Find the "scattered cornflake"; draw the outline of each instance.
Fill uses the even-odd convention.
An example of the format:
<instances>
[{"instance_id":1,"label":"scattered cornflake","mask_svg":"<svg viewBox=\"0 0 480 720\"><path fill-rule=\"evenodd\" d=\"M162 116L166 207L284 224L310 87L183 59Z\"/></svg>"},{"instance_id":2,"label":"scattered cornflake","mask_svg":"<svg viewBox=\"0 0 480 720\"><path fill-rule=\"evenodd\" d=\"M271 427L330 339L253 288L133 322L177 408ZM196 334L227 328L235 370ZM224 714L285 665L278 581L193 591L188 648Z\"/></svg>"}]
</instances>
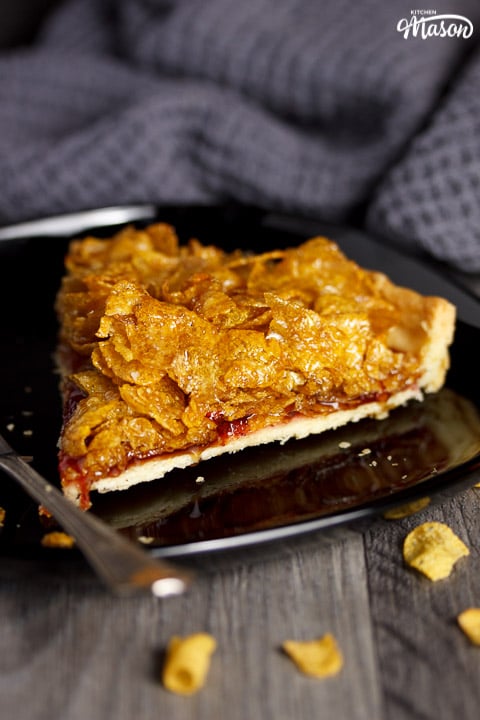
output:
<instances>
[{"instance_id":1,"label":"scattered cornflake","mask_svg":"<svg viewBox=\"0 0 480 720\"><path fill-rule=\"evenodd\" d=\"M52 531L45 534L42 538L41 542L42 546L52 548L71 548L74 546L75 542L74 538L66 533L61 531Z\"/></svg>"},{"instance_id":2,"label":"scattered cornflake","mask_svg":"<svg viewBox=\"0 0 480 720\"><path fill-rule=\"evenodd\" d=\"M283 650L293 661L301 672L310 676L318 678L323 678L336 675L343 668L343 656L333 635L328 633L322 637L317 639L306 641L299 641L287 640L282 645Z\"/></svg>"},{"instance_id":3,"label":"scattered cornflake","mask_svg":"<svg viewBox=\"0 0 480 720\"><path fill-rule=\"evenodd\" d=\"M197 484L201 484L205 482L205 478L202 476L198 476L195 481Z\"/></svg>"},{"instance_id":4,"label":"scattered cornflake","mask_svg":"<svg viewBox=\"0 0 480 720\"><path fill-rule=\"evenodd\" d=\"M38 513L41 520L46 522L50 522L53 518L53 517L50 511L42 505L39 505L38 509Z\"/></svg>"},{"instance_id":5,"label":"scattered cornflake","mask_svg":"<svg viewBox=\"0 0 480 720\"><path fill-rule=\"evenodd\" d=\"M358 456L361 457L367 455L368 455L372 452L370 448L364 448L360 453L359 451Z\"/></svg>"},{"instance_id":6,"label":"scattered cornflake","mask_svg":"<svg viewBox=\"0 0 480 720\"><path fill-rule=\"evenodd\" d=\"M15 424L13 423L9 423L6 425L6 429L10 432L12 432L15 428Z\"/></svg>"},{"instance_id":7,"label":"scattered cornflake","mask_svg":"<svg viewBox=\"0 0 480 720\"><path fill-rule=\"evenodd\" d=\"M211 657L216 648L216 639L208 633L196 633L185 637L173 636L168 644L165 662L163 669L162 680L165 687L172 692L183 695L190 695L198 691L204 686L210 666Z\"/></svg>"},{"instance_id":8,"label":"scattered cornflake","mask_svg":"<svg viewBox=\"0 0 480 720\"><path fill-rule=\"evenodd\" d=\"M351 443L347 441L342 441L338 443L338 447L342 449L347 449L351 447Z\"/></svg>"},{"instance_id":9,"label":"scattered cornflake","mask_svg":"<svg viewBox=\"0 0 480 720\"><path fill-rule=\"evenodd\" d=\"M4 508L2 507L0 507L0 527L3 527L6 515L6 512Z\"/></svg>"},{"instance_id":10,"label":"scattered cornflake","mask_svg":"<svg viewBox=\"0 0 480 720\"><path fill-rule=\"evenodd\" d=\"M431 501L429 497L425 497L391 509L382 514L384 518L390 520L401 519L417 513L429 505Z\"/></svg>"},{"instance_id":11,"label":"scattered cornflake","mask_svg":"<svg viewBox=\"0 0 480 720\"><path fill-rule=\"evenodd\" d=\"M33 435L33 431L30 429L26 429L23 431L23 435L28 437Z\"/></svg>"},{"instance_id":12,"label":"scattered cornflake","mask_svg":"<svg viewBox=\"0 0 480 720\"><path fill-rule=\"evenodd\" d=\"M388 455L387 458L388 461L391 461L392 460L392 456L390 455Z\"/></svg>"},{"instance_id":13,"label":"scattered cornflake","mask_svg":"<svg viewBox=\"0 0 480 720\"><path fill-rule=\"evenodd\" d=\"M141 543L144 544L149 544L153 543L154 539L154 537L152 536L138 536L137 540Z\"/></svg>"},{"instance_id":14,"label":"scattered cornflake","mask_svg":"<svg viewBox=\"0 0 480 720\"><path fill-rule=\"evenodd\" d=\"M368 465L371 467L377 467L377 463L378 464L376 460L372 460L372 462Z\"/></svg>"},{"instance_id":15,"label":"scattered cornflake","mask_svg":"<svg viewBox=\"0 0 480 720\"><path fill-rule=\"evenodd\" d=\"M434 521L424 523L413 529L405 538L403 548L403 556L406 563L421 572L432 581L444 579L450 575L456 562L462 557L469 555L469 550L462 540L456 536L449 526L443 523Z\"/></svg>"},{"instance_id":16,"label":"scattered cornflake","mask_svg":"<svg viewBox=\"0 0 480 720\"><path fill-rule=\"evenodd\" d=\"M458 615L457 620L460 627L472 643L480 646L480 608L476 607L472 607L465 610Z\"/></svg>"},{"instance_id":17,"label":"scattered cornflake","mask_svg":"<svg viewBox=\"0 0 480 720\"><path fill-rule=\"evenodd\" d=\"M401 476L401 479L404 480L408 478L408 474L405 474Z\"/></svg>"}]
</instances>

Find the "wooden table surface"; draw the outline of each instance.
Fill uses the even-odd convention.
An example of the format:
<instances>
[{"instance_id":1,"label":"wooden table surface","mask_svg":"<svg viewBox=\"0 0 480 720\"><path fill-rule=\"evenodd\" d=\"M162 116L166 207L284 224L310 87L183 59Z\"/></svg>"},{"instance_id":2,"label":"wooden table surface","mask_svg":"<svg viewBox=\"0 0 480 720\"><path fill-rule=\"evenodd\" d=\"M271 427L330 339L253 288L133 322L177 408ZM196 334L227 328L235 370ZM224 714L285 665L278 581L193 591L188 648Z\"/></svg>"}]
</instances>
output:
<instances>
[{"instance_id":1,"label":"wooden table surface","mask_svg":"<svg viewBox=\"0 0 480 720\"><path fill-rule=\"evenodd\" d=\"M18 720L174 719L282 720L328 718L355 720L478 719L480 704L480 648L472 645L459 629L455 618L462 609L480 603L480 489L469 488L443 504L436 504L409 518L393 521L380 518L368 523L312 537L303 543L271 549L265 555L197 569L196 580L185 595L161 600L150 597L118 599L103 589L83 561L51 563L4 557L0 565L0 717ZM401 549L404 536L415 524L432 519L447 522L471 549L471 555L458 562L450 578L434 583L404 565ZM171 694L161 684L161 671L166 644L173 634L182 635L204 630L214 635L218 643L204 689L189 698ZM327 632L335 634L344 656L344 667L336 677L317 681L302 675L279 648L285 639L311 639Z\"/></svg>"}]
</instances>

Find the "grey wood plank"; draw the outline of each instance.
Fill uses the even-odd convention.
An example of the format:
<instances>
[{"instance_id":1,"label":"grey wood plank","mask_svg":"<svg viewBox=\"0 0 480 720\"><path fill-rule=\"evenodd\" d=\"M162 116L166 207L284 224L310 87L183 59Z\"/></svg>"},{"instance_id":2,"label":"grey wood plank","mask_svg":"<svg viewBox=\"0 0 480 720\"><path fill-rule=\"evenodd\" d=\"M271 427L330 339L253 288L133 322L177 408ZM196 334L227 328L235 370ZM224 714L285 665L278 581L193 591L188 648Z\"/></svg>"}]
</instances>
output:
<instances>
[{"instance_id":1,"label":"grey wood plank","mask_svg":"<svg viewBox=\"0 0 480 720\"><path fill-rule=\"evenodd\" d=\"M34 565L20 572L14 563L3 562L0 572L0 700L4 716L21 720L82 719L148 720L161 717L183 720L245 719L310 720L321 716L357 720L382 718L382 706L369 607L362 535L345 531L335 538L318 538L314 544L285 552L278 558L241 564L200 576L186 596L159 601L152 599L114 599L101 589L87 572L35 570ZM167 692L160 683L160 671L165 645L172 634L185 634L201 630L211 632L219 642L205 689L187 699ZM333 631L345 656L345 667L337 677L320 681L302 676L279 648L285 638L307 639Z\"/></svg>"},{"instance_id":2,"label":"grey wood plank","mask_svg":"<svg viewBox=\"0 0 480 720\"><path fill-rule=\"evenodd\" d=\"M472 488L450 501L438 506L430 506L420 513L400 521L381 521L370 528L365 536L372 616L385 696L385 720L448 720L457 717L467 720L477 720L479 716L480 698L480 649L472 645L458 628L456 617L466 607L480 605L480 490ZM457 563L451 576L445 580L433 582L404 565L402 558L402 542L408 531L419 523L432 520L446 522L469 546L471 554Z\"/></svg>"}]
</instances>

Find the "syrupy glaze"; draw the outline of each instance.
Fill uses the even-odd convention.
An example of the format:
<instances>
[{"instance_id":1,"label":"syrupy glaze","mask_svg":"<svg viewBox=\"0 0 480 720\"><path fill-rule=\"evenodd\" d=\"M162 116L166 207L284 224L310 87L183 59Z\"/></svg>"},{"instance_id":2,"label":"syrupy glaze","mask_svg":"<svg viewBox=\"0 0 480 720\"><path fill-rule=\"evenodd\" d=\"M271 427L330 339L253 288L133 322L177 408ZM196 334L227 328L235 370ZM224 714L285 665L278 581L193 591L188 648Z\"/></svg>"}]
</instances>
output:
<instances>
[{"instance_id":1,"label":"syrupy glaze","mask_svg":"<svg viewBox=\"0 0 480 720\"><path fill-rule=\"evenodd\" d=\"M249 430L249 422L252 416L251 415L231 420L226 419L223 413L216 411L211 413L207 413L207 418L215 423L217 431L218 439L221 443L225 444L228 440L246 435Z\"/></svg>"}]
</instances>

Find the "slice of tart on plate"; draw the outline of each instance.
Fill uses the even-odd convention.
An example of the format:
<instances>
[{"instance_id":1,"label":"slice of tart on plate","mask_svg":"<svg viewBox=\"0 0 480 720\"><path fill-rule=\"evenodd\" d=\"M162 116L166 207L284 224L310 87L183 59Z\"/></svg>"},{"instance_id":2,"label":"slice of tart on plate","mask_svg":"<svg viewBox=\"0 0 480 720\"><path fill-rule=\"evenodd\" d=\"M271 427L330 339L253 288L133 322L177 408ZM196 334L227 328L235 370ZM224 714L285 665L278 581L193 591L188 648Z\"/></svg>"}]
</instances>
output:
<instances>
[{"instance_id":1,"label":"slice of tart on plate","mask_svg":"<svg viewBox=\"0 0 480 720\"><path fill-rule=\"evenodd\" d=\"M172 226L160 222L139 230L130 225L108 239L89 237L71 242L65 261L65 274L55 302L59 323L58 361L65 417L59 439L59 469L64 492L86 510L90 505L90 491L109 492L161 477L174 468L185 467L218 455L329 430L366 417L383 418L394 408L439 390L445 381L455 323L455 307L445 299L425 296L393 283L383 274L365 269L347 258L333 241L319 236L296 246L257 254L238 249L232 253L194 239L181 245Z\"/></svg>"}]
</instances>

